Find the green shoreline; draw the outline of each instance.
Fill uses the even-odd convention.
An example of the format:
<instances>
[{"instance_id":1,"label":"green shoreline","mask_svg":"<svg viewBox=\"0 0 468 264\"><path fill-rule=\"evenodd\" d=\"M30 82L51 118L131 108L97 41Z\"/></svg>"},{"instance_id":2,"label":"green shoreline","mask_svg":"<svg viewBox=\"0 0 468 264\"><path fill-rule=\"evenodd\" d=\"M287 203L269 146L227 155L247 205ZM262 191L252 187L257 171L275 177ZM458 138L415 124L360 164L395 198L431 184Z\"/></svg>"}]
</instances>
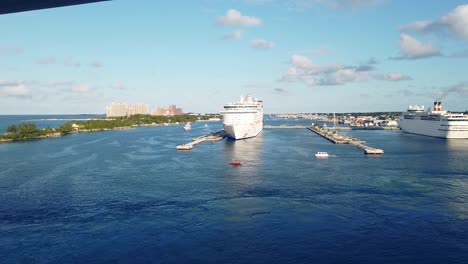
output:
<instances>
[{"instance_id":1,"label":"green shoreline","mask_svg":"<svg viewBox=\"0 0 468 264\"><path fill-rule=\"evenodd\" d=\"M216 115L209 115L199 116L189 115L167 116L135 115L128 117L122 117L97 119L93 119L85 121L71 121L55 128L48 127L40 130L35 124L29 123L24 123L8 126L7 133L0 135L0 143L9 143L21 141L50 138L59 138L68 134L96 132L131 129L140 126L161 126L165 124L171 125L189 122L203 121L207 121L211 118L220 116Z\"/></svg>"}]
</instances>

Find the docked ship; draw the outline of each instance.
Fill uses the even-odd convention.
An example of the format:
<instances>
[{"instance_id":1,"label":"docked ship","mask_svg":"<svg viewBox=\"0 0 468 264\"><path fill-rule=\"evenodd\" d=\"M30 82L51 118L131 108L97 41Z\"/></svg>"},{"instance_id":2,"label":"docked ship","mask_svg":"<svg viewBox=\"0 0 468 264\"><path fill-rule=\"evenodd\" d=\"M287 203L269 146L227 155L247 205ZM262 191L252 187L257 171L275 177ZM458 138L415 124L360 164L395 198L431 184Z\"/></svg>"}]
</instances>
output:
<instances>
[{"instance_id":1,"label":"docked ship","mask_svg":"<svg viewBox=\"0 0 468 264\"><path fill-rule=\"evenodd\" d=\"M243 139L257 136L263 130L263 102L251 96L241 97L240 102L230 103L224 106L224 110L219 113L223 116L223 126L228 136L234 139Z\"/></svg>"},{"instance_id":2,"label":"docked ship","mask_svg":"<svg viewBox=\"0 0 468 264\"><path fill-rule=\"evenodd\" d=\"M464 139L468 138L468 115L461 113L453 113L442 110L442 106L441 102L434 102L434 106L433 110L429 109L426 110L424 106L415 105L409 106L408 110L401 115L398 120L398 125L404 132L427 136L451 139Z\"/></svg>"}]
</instances>

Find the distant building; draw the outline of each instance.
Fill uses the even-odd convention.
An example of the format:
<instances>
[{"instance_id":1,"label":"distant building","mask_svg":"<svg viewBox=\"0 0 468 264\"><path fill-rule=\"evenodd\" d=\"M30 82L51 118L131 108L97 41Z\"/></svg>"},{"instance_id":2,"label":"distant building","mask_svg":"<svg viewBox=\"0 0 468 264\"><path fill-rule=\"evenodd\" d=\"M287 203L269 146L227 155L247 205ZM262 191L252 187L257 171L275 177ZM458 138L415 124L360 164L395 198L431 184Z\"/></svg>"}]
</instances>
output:
<instances>
[{"instance_id":1,"label":"distant building","mask_svg":"<svg viewBox=\"0 0 468 264\"><path fill-rule=\"evenodd\" d=\"M106 110L107 117L123 117L128 115L129 109L129 105L126 103L117 102L113 102L109 105L108 105Z\"/></svg>"},{"instance_id":2,"label":"distant building","mask_svg":"<svg viewBox=\"0 0 468 264\"><path fill-rule=\"evenodd\" d=\"M183 112L182 108L177 108L176 105L169 105L167 108L163 107L159 107L152 112L151 114L154 115L167 116L182 115L183 113Z\"/></svg>"},{"instance_id":3,"label":"distant building","mask_svg":"<svg viewBox=\"0 0 468 264\"><path fill-rule=\"evenodd\" d=\"M118 102L112 102L111 104L107 106L107 117L121 117L130 116L138 114L149 114L150 110L149 105L145 104L137 103L130 104Z\"/></svg>"},{"instance_id":4,"label":"distant building","mask_svg":"<svg viewBox=\"0 0 468 264\"><path fill-rule=\"evenodd\" d=\"M148 104L134 103L130 105L128 111L128 116L139 114L144 114L146 115L150 113L150 109Z\"/></svg>"}]
</instances>

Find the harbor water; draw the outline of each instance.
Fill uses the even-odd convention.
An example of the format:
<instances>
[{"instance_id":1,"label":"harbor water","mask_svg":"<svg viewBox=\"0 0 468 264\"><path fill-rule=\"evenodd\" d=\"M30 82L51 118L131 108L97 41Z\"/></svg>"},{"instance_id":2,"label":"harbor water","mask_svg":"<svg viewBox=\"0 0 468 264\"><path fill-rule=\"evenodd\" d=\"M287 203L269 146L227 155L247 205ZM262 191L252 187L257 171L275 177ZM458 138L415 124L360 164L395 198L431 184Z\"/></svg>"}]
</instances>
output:
<instances>
[{"instance_id":1,"label":"harbor water","mask_svg":"<svg viewBox=\"0 0 468 264\"><path fill-rule=\"evenodd\" d=\"M182 126L142 127L128 130L75 134L56 139L47 139L16 143L0 144L0 263L466 263L468 255L468 140L447 140L406 134L399 131L348 131L342 132L366 141L370 145L386 150L383 156L366 156L355 146L335 145L306 129L265 129L258 137L241 141L226 140L203 143L188 152L176 151L175 147L196 137L221 129L221 123L194 122L190 131L184 131ZM308 121L265 120L266 124L276 125L287 124L309 125ZM326 150L332 157L326 159L316 159L313 153ZM233 159L241 161L243 166L228 166Z\"/></svg>"}]
</instances>

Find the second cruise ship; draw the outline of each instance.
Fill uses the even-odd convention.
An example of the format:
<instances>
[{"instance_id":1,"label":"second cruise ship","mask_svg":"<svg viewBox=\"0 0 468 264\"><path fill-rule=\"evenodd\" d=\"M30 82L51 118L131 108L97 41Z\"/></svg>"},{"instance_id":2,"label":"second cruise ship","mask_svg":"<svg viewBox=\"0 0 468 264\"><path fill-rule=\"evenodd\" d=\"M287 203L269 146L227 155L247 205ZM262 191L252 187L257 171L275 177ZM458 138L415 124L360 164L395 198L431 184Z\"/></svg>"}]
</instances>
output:
<instances>
[{"instance_id":1,"label":"second cruise ship","mask_svg":"<svg viewBox=\"0 0 468 264\"><path fill-rule=\"evenodd\" d=\"M240 101L235 103L230 103L224 106L224 110L220 112L223 116L223 126L228 136L234 139L243 139L257 136L263 129L263 102L251 96L241 97Z\"/></svg>"},{"instance_id":2,"label":"second cruise ship","mask_svg":"<svg viewBox=\"0 0 468 264\"><path fill-rule=\"evenodd\" d=\"M442 110L442 106L441 102L434 102L434 110L427 110L422 106L409 106L408 110L399 117L398 124L404 132L428 136L451 139L464 139L468 138L468 115L461 113L452 113Z\"/></svg>"}]
</instances>

